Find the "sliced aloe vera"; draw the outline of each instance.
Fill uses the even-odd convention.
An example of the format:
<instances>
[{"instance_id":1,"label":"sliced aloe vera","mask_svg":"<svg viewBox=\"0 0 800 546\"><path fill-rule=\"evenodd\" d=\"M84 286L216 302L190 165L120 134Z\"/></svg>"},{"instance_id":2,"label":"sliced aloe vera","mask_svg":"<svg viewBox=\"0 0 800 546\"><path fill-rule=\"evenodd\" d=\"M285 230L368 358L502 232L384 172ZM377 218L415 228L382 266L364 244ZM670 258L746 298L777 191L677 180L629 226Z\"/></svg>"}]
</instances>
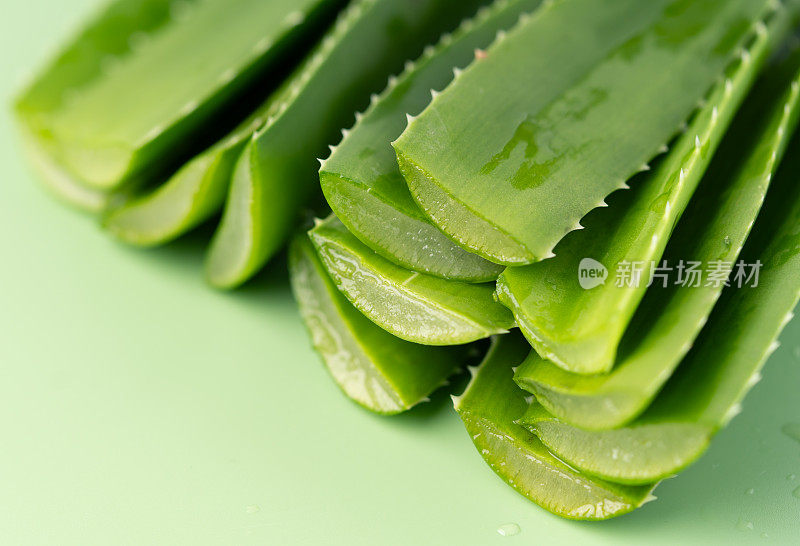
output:
<instances>
[{"instance_id":1,"label":"sliced aloe vera","mask_svg":"<svg viewBox=\"0 0 800 546\"><path fill-rule=\"evenodd\" d=\"M340 290L352 304L377 325L401 339L425 345L458 345L506 332L515 325L512 314L493 299L493 284L474 284L446 280L402 268L383 258L353 236L334 215L316 226L309 234L327 270Z\"/></svg>"},{"instance_id":2,"label":"sliced aloe vera","mask_svg":"<svg viewBox=\"0 0 800 546\"><path fill-rule=\"evenodd\" d=\"M523 265L552 257L554 246L611 193L620 188L671 138L744 44L753 23L779 7L769 0L614 0L555 1L535 13L489 49L485 59L470 66L413 121L395 144L400 166L413 195L437 226L467 249L502 265Z\"/></svg>"},{"instance_id":3,"label":"sliced aloe vera","mask_svg":"<svg viewBox=\"0 0 800 546\"><path fill-rule=\"evenodd\" d=\"M785 10L766 25L760 22L754 27L754 41L708 96L705 106L695 116L688 128L654 170L642 179L631 182L633 189L616 195L609 207L596 210L584 220L585 229L571 233L557 246L555 258L524 267L508 268L498 280L498 295L501 301L512 309L523 332L540 355L570 372L582 374L605 373L613 367L621 339L646 290L655 264L660 261L672 231L692 197L729 125L778 38L782 38L788 30L788 15ZM608 276L604 283L586 284L587 260L591 268L605 271Z\"/></svg>"},{"instance_id":4,"label":"sliced aloe vera","mask_svg":"<svg viewBox=\"0 0 800 546\"><path fill-rule=\"evenodd\" d=\"M262 126L274 111L275 104L268 100L244 121L229 135L207 150L191 160L154 191L127 202L122 206L109 209L103 220L104 227L121 240L138 246L157 246L171 241L191 230L220 211L225 201L235 166L247 142L258 128Z\"/></svg>"},{"instance_id":5,"label":"sliced aloe vera","mask_svg":"<svg viewBox=\"0 0 800 546\"><path fill-rule=\"evenodd\" d=\"M723 283L691 282L678 284L678 279L670 278L666 288L659 280L649 289L623 340L618 364L608 375L576 376L533 354L517 371L515 379L521 387L532 392L546 409L564 422L587 429L608 429L623 426L644 411L690 348L706 321L723 288ZM671 239L664 260L675 269L679 263L734 264L758 214L770 183L800 114L797 87L800 56L796 54L785 62L770 68L755 88L733 124L698 191Z\"/></svg>"},{"instance_id":6,"label":"sliced aloe vera","mask_svg":"<svg viewBox=\"0 0 800 546\"><path fill-rule=\"evenodd\" d=\"M19 111L33 133L50 144L49 149L60 164L78 180L98 189L109 190L135 179L154 175L191 150L214 118L258 78L283 61L292 47L342 4L342 0L205 0L195 2L171 3L169 21L164 20L164 2L158 4L158 18L145 9L146 25L136 25L134 20L123 26L116 20L114 8L98 20L71 48L79 62L76 76L65 76L72 61L69 52L34 86L34 91L20 101ZM121 48L120 39L112 36L108 48L102 41L120 25L127 34L127 47ZM141 2L122 2L132 10ZM105 54L111 48L117 56Z\"/></svg>"},{"instance_id":7,"label":"sliced aloe vera","mask_svg":"<svg viewBox=\"0 0 800 546\"><path fill-rule=\"evenodd\" d=\"M512 379L512 367L523 360L531 348L521 335L511 334L495 339L487 357L474 375L464 395L454 399L456 409L481 456L500 477L518 492L549 511L569 519L592 520L607 519L630 512L652 498L653 485L635 487L616 484L590 477L575 470L554 457L534 435L514 422L526 409L525 393L516 386Z\"/></svg>"},{"instance_id":8,"label":"sliced aloe vera","mask_svg":"<svg viewBox=\"0 0 800 546\"><path fill-rule=\"evenodd\" d=\"M466 355L464 348L427 347L402 341L374 325L351 305L339 292L325 270L307 236L302 235L291 244L289 256L292 286L302 315L311 335L314 347L318 351L334 379L347 396L368 410L383 414L396 414L407 410L425 400L435 390L444 384L447 378L458 370Z\"/></svg>"},{"instance_id":9,"label":"sliced aloe vera","mask_svg":"<svg viewBox=\"0 0 800 546\"><path fill-rule=\"evenodd\" d=\"M274 117L256 133L245 149L236 167L221 224L212 242L206 269L208 279L215 287L234 288L253 276L284 243L298 219L298 212L318 187L317 164L315 158L325 154L326 146L335 141L341 128L352 123L353 113L366 106L371 92L381 89L389 75L401 70L405 61L418 55L425 45L456 25L488 0L418 0L412 3L405 0L357 0L341 16L335 27L289 81L277 102L282 105Z\"/></svg>"},{"instance_id":10,"label":"sliced aloe vera","mask_svg":"<svg viewBox=\"0 0 800 546\"><path fill-rule=\"evenodd\" d=\"M795 140L778 175L745 253L747 263L761 263L758 286L742 288L733 285L726 289L697 343L649 409L639 419L622 429L592 432L568 426L549 416L539 408L533 408L522 421L566 462L589 473L617 481L631 483L646 482L671 475L688 465L703 453L714 434L739 412L742 399L759 380L762 367L770 354L776 349L779 334L792 317L792 311L800 298L800 189L800 141Z\"/></svg>"},{"instance_id":11,"label":"sliced aloe vera","mask_svg":"<svg viewBox=\"0 0 800 546\"><path fill-rule=\"evenodd\" d=\"M472 282L485 282L497 279L503 268L462 249L435 227L415 203L400 172L391 142L403 132L407 123L406 114L418 114L431 102L432 90L441 90L453 79L453 70L468 65L474 58L475 50L487 47L494 39L498 31L511 27L522 13L533 9L540 4L540 0L515 0L497 2L466 23L455 34L445 36L436 48L431 48L415 63L408 66L404 72L370 107L324 163L319 173L322 189L329 204L337 216L362 242L387 259L405 268L453 280Z\"/></svg>"}]
</instances>

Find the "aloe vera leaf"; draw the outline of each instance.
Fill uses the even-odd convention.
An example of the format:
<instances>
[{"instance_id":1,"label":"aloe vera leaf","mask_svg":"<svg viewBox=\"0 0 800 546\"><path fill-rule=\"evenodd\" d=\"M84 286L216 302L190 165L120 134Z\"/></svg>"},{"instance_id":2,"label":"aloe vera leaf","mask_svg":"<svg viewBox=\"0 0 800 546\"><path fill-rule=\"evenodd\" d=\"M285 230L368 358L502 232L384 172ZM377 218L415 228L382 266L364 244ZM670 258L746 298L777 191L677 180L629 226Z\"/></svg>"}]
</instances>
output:
<instances>
[{"instance_id":1,"label":"aloe vera leaf","mask_svg":"<svg viewBox=\"0 0 800 546\"><path fill-rule=\"evenodd\" d=\"M132 37L154 32L169 21L176 2L172 0L118 0L107 5L94 17L66 48L59 52L40 75L30 82L16 100L15 105L25 150L31 164L48 190L60 200L85 212L100 213L114 198L108 193L86 187L54 160L52 146L40 133L39 128L48 115L60 108L69 90L83 85L102 74L105 59L127 53L130 49Z\"/></svg>"},{"instance_id":2,"label":"aloe vera leaf","mask_svg":"<svg viewBox=\"0 0 800 546\"><path fill-rule=\"evenodd\" d=\"M591 520L606 519L628 513L654 497L650 495L656 484L632 487L608 482L585 475L568 466L553 456L536 436L514 422L526 409L525 393L516 386L512 379L512 367L524 359L530 348L521 335L510 334L493 340L493 345L462 396L454 399L456 409L481 456L499 476L519 493L551 512L570 519Z\"/></svg>"},{"instance_id":3,"label":"aloe vera leaf","mask_svg":"<svg viewBox=\"0 0 800 546\"><path fill-rule=\"evenodd\" d=\"M298 211L319 188L317 158L326 154L326 148L338 138L341 128L352 123L353 113L368 105L370 93L381 89L389 75L399 71L407 59L417 56L425 46L445 31L450 30L488 0L418 0L412 3L405 0L358 0L345 11L323 41L291 78L282 97L275 101L282 106L276 115L254 135L237 164L220 226L212 242L206 265L206 274L210 283L219 288L234 288L253 276L286 241L298 219Z\"/></svg>"},{"instance_id":4,"label":"aloe vera leaf","mask_svg":"<svg viewBox=\"0 0 800 546\"><path fill-rule=\"evenodd\" d=\"M753 234L745 249L746 263L762 262L757 286L741 288L734 285L726 289L696 344L651 406L639 419L622 429L592 432L568 426L534 408L522 421L534 430L542 440L570 464L592 474L630 483L653 480L673 474L696 460L704 451L715 433L726 425L740 410L743 397L760 379L763 365L778 345L777 339L784 326L789 322L800 295L800 194L797 183L800 172L800 141L795 139L768 197Z\"/></svg>"},{"instance_id":5,"label":"aloe vera leaf","mask_svg":"<svg viewBox=\"0 0 800 546\"><path fill-rule=\"evenodd\" d=\"M785 9L766 26L759 21L754 27L754 41L707 97L706 103L655 170L642 180L631 182L635 189L615 195L609 207L597 210L584 219L585 229L570 234L557 246L555 258L524 267L508 268L498 280L498 295L501 301L512 309L523 332L540 355L570 372L582 374L605 373L613 367L621 339L646 290L654 264L660 260L675 225L692 197L729 125L778 38L788 31L788 15ZM584 285L584 279L578 282L585 258L591 258L606 267L609 278L599 286ZM640 269L640 281L614 275L623 270L626 265Z\"/></svg>"},{"instance_id":6,"label":"aloe vera leaf","mask_svg":"<svg viewBox=\"0 0 800 546\"><path fill-rule=\"evenodd\" d=\"M592 430L618 428L631 421L644 411L684 357L704 325L722 290L722 285L683 286L674 282L666 287L657 282L648 291L623 341L617 366L608 374L595 376L576 376L533 354L517 371L515 379L521 387L533 393L546 409L565 423ZM756 219L772 179L800 116L800 105L796 91L800 54L795 54L782 64L771 66L758 83L732 125L701 185L670 241L665 256L667 263L674 266L681 261L708 264L715 262L735 263Z\"/></svg>"},{"instance_id":7,"label":"aloe vera leaf","mask_svg":"<svg viewBox=\"0 0 800 546\"><path fill-rule=\"evenodd\" d=\"M321 186L327 200L337 217L365 244L385 258L404 268L448 279L470 282L486 282L496 279L503 268L462 249L435 227L415 203L400 172L391 142L405 130L407 114L418 114L429 104L435 91L442 89L453 79L453 69L468 65L474 58L475 50L487 47L494 39L497 32L513 25L522 13L532 10L540 4L540 0L502 0L485 9L474 19L468 19L456 33L445 36L435 48L429 48L421 58L407 68L373 103L323 164L320 173Z\"/></svg>"},{"instance_id":8,"label":"aloe vera leaf","mask_svg":"<svg viewBox=\"0 0 800 546\"><path fill-rule=\"evenodd\" d=\"M485 59L470 66L413 121L394 144L403 173L416 200L437 226L467 249L503 265L524 265L552 257L554 246L569 232L580 228L579 220L641 169L676 132L744 43L752 23L774 8L770 0L662 0L573 0L553 2L536 12L490 48Z\"/></svg>"},{"instance_id":9,"label":"aloe vera leaf","mask_svg":"<svg viewBox=\"0 0 800 546\"><path fill-rule=\"evenodd\" d=\"M512 315L505 307L493 300L493 284L475 284L446 280L402 268L383 258L353 236L333 214L308 233L326 269L339 289L351 303L374 323L394 335L407 341L425 345L454 345L467 343L506 332L515 325Z\"/></svg>"},{"instance_id":10,"label":"aloe vera leaf","mask_svg":"<svg viewBox=\"0 0 800 546\"><path fill-rule=\"evenodd\" d=\"M366 409L380 414L396 414L405 411L426 400L429 395L444 384L447 378L458 370L466 355L465 348L427 347L402 341L374 325L348 302L339 292L326 272L307 236L303 235L296 238L290 246L289 260L292 285L301 313L313 340L313 344L336 382L346 395Z\"/></svg>"},{"instance_id":11,"label":"aloe vera leaf","mask_svg":"<svg viewBox=\"0 0 800 546\"><path fill-rule=\"evenodd\" d=\"M64 97L57 108L30 118L34 132L51 143L55 159L78 180L98 189L112 189L139 177L145 178L162 169L177 156L188 152L197 139L191 137L208 130L208 124L257 79L284 60L292 48L341 4L341 0L281 0L266 2L258 0L205 0L186 4L180 14L150 33L137 32L130 35L128 50L117 56L96 60L102 69L92 77L84 77L78 86L59 89ZM101 20L94 25L101 28L105 21Z\"/></svg>"}]
</instances>

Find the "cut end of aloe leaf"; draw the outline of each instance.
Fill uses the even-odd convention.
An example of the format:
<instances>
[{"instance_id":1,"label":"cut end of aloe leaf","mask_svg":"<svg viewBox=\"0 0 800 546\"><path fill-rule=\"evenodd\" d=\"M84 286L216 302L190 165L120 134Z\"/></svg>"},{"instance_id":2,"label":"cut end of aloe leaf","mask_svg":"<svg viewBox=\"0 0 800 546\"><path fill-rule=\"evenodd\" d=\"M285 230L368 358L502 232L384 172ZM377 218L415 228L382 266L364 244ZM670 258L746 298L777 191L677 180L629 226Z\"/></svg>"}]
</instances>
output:
<instances>
[{"instance_id":1,"label":"cut end of aloe leaf","mask_svg":"<svg viewBox=\"0 0 800 546\"><path fill-rule=\"evenodd\" d=\"M426 400L433 391L444 385L446 378L457 371L466 351L461 348L443 348L425 347L405 342L385 332L365 318L340 294L327 274L307 236L297 236L290 246L289 258L291 282L302 315L311 336L314 345L337 384L347 396L363 407L373 412L389 415L401 413Z\"/></svg>"},{"instance_id":2,"label":"cut end of aloe leaf","mask_svg":"<svg viewBox=\"0 0 800 546\"><path fill-rule=\"evenodd\" d=\"M340 219L355 236L383 257L404 268L450 280L477 283L494 281L501 272L503 268L461 248L448 238L437 228L424 218L418 209L414 215L398 209L395 203L390 203L378 196L372 188L363 186L331 172L320 171L320 181L328 203ZM399 184L406 183L400 178Z\"/></svg>"},{"instance_id":3,"label":"cut end of aloe leaf","mask_svg":"<svg viewBox=\"0 0 800 546\"><path fill-rule=\"evenodd\" d=\"M353 236L334 215L312 229L310 236L328 272L351 303L375 323L396 336L411 342L427 345L458 345L506 332L514 326L513 319L506 309L492 299L492 285L480 285L450 281L404 269L381 257Z\"/></svg>"},{"instance_id":4,"label":"cut end of aloe leaf","mask_svg":"<svg viewBox=\"0 0 800 546\"><path fill-rule=\"evenodd\" d=\"M605 481L584 474L565 464L549 452L543 443L527 430L513 422L526 411L525 394L512 381L512 367L518 364L528 354L529 346L521 336L511 334L497 339L463 395L456 400L456 408L481 456L502 479L520 493L549 511L566 518L581 520L602 520L622 515L636 509L648 500L654 485L628 486Z\"/></svg>"},{"instance_id":5,"label":"cut end of aloe leaf","mask_svg":"<svg viewBox=\"0 0 800 546\"><path fill-rule=\"evenodd\" d=\"M93 214L99 214L107 208L112 199L111 195L105 192L89 188L78 181L46 152L44 142L35 142L33 137L23 130L22 142L26 157L47 190L60 201L81 211Z\"/></svg>"},{"instance_id":6,"label":"cut end of aloe leaf","mask_svg":"<svg viewBox=\"0 0 800 546\"><path fill-rule=\"evenodd\" d=\"M283 240L282 233L273 232L264 233L259 222L262 216L260 193L261 184L256 181L257 174L254 157L255 141L250 139L238 160L234 169L222 218L206 255L205 269L207 281L217 289L233 289L243 284L262 268L268 254L265 250L268 246L273 249L280 245ZM279 201L280 196L276 196L275 201ZM289 210L283 214L293 214Z\"/></svg>"},{"instance_id":7,"label":"cut end of aloe leaf","mask_svg":"<svg viewBox=\"0 0 800 546\"><path fill-rule=\"evenodd\" d=\"M621 426L635 417L641 399L636 391L627 392L621 389L617 390L604 384L604 376L576 376L553 366L535 353L531 353L527 359L517 369L514 375L514 379L518 386L535 395L540 404L546 408L549 412L562 417L565 422L589 430L604 430Z\"/></svg>"},{"instance_id":8,"label":"cut end of aloe leaf","mask_svg":"<svg viewBox=\"0 0 800 546\"><path fill-rule=\"evenodd\" d=\"M517 422L535 434L555 454L570 465L588 474L619 483L634 485L649 484L669 477L679 472L698 458L707 448L714 430L699 423L683 422L662 422L650 424L645 422L621 429L601 431L589 431L570 426L549 415L541 406L534 402L524 417Z\"/></svg>"},{"instance_id":9,"label":"cut end of aloe leaf","mask_svg":"<svg viewBox=\"0 0 800 546\"><path fill-rule=\"evenodd\" d=\"M177 238L198 225L220 210L224 202L237 155L230 150L219 155L213 153L200 155L185 165L163 185L147 195L138 198L122 206L108 211L103 220L104 227L118 239L133 245L149 247L165 244Z\"/></svg>"},{"instance_id":10,"label":"cut end of aloe leaf","mask_svg":"<svg viewBox=\"0 0 800 546\"><path fill-rule=\"evenodd\" d=\"M538 256L502 229L481 217L441 188L433 177L402 152L402 140L394 143L400 169L414 198L420 207L443 232L465 249L494 263L506 266L523 265L549 257L548 252Z\"/></svg>"},{"instance_id":11,"label":"cut end of aloe leaf","mask_svg":"<svg viewBox=\"0 0 800 546\"><path fill-rule=\"evenodd\" d=\"M578 335L567 326L557 332L550 328L541 328L542 317L531 315L528 298L541 300L541 296L530 290L526 283L531 280L528 276L528 268L537 267L533 265L521 268L507 268L498 279L496 289L497 299L511 311L522 332L540 356L568 372L585 375L601 374L610 371L615 361L617 347L601 334L605 333L601 326L591 335L583 331ZM547 278L548 283L554 283L553 279Z\"/></svg>"}]
</instances>

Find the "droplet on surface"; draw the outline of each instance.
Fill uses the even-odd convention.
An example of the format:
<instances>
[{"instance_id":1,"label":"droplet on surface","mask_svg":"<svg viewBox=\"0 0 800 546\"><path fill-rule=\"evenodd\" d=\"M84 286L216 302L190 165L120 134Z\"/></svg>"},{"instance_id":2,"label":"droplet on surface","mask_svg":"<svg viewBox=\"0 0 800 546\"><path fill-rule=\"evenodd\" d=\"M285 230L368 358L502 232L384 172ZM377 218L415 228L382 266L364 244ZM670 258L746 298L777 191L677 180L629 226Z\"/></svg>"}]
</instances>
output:
<instances>
[{"instance_id":1,"label":"droplet on surface","mask_svg":"<svg viewBox=\"0 0 800 546\"><path fill-rule=\"evenodd\" d=\"M747 496L748 495L753 495L755 493L755 489L753 488L751 488L746 491Z\"/></svg>"},{"instance_id":2,"label":"droplet on surface","mask_svg":"<svg viewBox=\"0 0 800 546\"><path fill-rule=\"evenodd\" d=\"M786 423L781 429L784 434L789 437L798 442L800 442L800 423Z\"/></svg>"},{"instance_id":3,"label":"droplet on surface","mask_svg":"<svg viewBox=\"0 0 800 546\"><path fill-rule=\"evenodd\" d=\"M750 521L742 519L737 523L737 529L741 531L749 531L754 530L754 524Z\"/></svg>"},{"instance_id":4,"label":"droplet on surface","mask_svg":"<svg viewBox=\"0 0 800 546\"><path fill-rule=\"evenodd\" d=\"M260 511L261 510L259 505L254 504L246 506L245 510L247 514L254 514Z\"/></svg>"},{"instance_id":5,"label":"droplet on surface","mask_svg":"<svg viewBox=\"0 0 800 546\"><path fill-rule=\"evenodd\" d=\"M794 474L789 474L786 479L788 480L786 481L793 481L796 479L796 475Z\"/></svg>"},{"instance_id":6,"label":"droplet on surface","mask_svg":"<svg viewBox=\"0 0 800 546\"><path fill-rule=\"evenodd\" d=\"M800 499L800 487L798 487L792 492L793 496L799 499Z\"/></svg>"},{"instance_id":7,"label":"droplet on surface","mask_svg":"<svg viewBox=\"0 0 800 546\"><path fill-rule=\"evenodd\" d=\"M519 525L515 523L508 523L498 527L497 532L502 536L513 536L518 534L522 531Z\"/></svg>"},{"instance_id":8,"label":"droplet on surface","mask_svg":"<svg viewBox=\"0 0 800 546\"><path fill-rule=\"evenodd\" d=\"M725 236L724 239L724 244L728 247L730 247L732 243L731 240L732 239L728 236Z\"/></svg>"}]
</instances>

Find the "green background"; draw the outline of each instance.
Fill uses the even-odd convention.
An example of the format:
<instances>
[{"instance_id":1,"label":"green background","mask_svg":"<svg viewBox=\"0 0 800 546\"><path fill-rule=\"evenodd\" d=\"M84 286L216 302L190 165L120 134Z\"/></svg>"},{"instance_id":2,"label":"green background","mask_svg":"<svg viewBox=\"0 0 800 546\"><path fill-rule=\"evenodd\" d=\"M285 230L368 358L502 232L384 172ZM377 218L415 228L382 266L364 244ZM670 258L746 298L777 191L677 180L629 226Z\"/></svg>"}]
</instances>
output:
<instances>
[{"instance_id":1,"label":"green background","mask_svg":"<svg viewBox=\"0 0 800 546\"><path fill-rule=\"evenodd\" d=\"M4 107L0 113L0 482L0 544L236 544L391 545L771 543L787 544L800 542L800 499L791 493L800 486L800 444L781 432L782 425L800 420L800 320L788 327L762 381L744 404L744 413L717 437L709 453L687 471L657 488L659 500L628 516L601 524L567 522L542 511L503 484L480 459L444 395L409 415L382 419L362 411L339 394L311 349L292 300L282 260L244 289L232 294L218 294L205 287L200 275L204 234L154 252L128 249L105 237L92 220L59 205L45 194L24 164L7 107L12 93L93 8L97 0L29 0L4 3L0 20L1 95ZM522 531L514 537L500 537L497 527L513 521Z\"/></svg>"}]
</instances>

